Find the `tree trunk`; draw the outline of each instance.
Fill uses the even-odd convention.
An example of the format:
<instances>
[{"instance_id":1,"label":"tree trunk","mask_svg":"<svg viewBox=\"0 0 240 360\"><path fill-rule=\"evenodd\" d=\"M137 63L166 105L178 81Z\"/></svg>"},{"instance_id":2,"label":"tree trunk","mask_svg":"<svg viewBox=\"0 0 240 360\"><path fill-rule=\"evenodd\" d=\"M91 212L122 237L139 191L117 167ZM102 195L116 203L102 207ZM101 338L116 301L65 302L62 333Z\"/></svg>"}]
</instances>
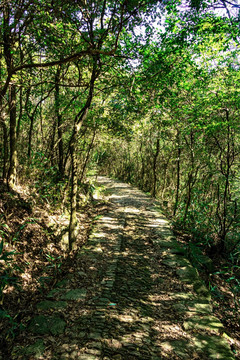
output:
<instances>
[{"instance_id":1,"label":"tree trunk","mask_svg":"<svg viewBox=\"0 0 240 360\"><path fill-rule=\"evenodd\" d=\"M10 164L8 174L8 187L13 188L16 183L17 179L17 142L16 121L17 123L16 114L16 88L14 84L11 84L9 91L9 95L10 117Z\"/></svg>"},{"instance_id":2,"label":"tree trunk","mask_svg":"<svg viewBox=\"0 0 240 360\"><path fill-rule=\"evenodd\" d=\"M154 198L156 195L156 191L157 175L156 167L157 163L157 159L159 154L160 147L159 149L160 140L158 136L156 143L156 150L154 155L153 164L153 192L152 194Z\"/></svg>"},{"instance_id":3,"label":"tree trunk","mask_svg":"<svg viewBox=\"0 0 240 360\"><path fill-rule=\"evenodd\" d=\"M178 130L177 137L178 149L177 166L177 176L176 193L175 202L173 215L174 215L175 217L178 206L179 199L180 183L180 164L181 152L180 139L180 135Z\"/></svg>"},{"instance_id":4,"label":"tree trunk","mask_svg":"<svg viewBox=\"0 0 240 360\"><path fill-rule=\"evenodd\" d=\"M225 178L224 190L223 197L223 207L221 221L221 229L219 239L218 248L219 246L219 251L224 251L225 247L226 236L229 228L228 223L228 213L229 191L229 182L231 166L232 166L234 159L234 152L233 150L231 155L230 135L229 114L229 113L228 109L226 109L227 131L227 142L226 157L224 154L224 158L225 159L221 160L221 171ZM231 156L232 154L232 158L231 160Z\"/></svg>"},{"instance_id":5,"label":"tree trunk","mask_svg":"<svg viewBox=\"0 0 240 360\"><path fill-rule=\"evenodd\" d=\"M59 88L60 74L61 68L60 66L57 70L55 78L55 110L57 122L58 143L58 166L60 178L61 180L64 176L64 158L62 129L62 116L60 112L60 105Z\"/></svg>"},{"instance_id":6,"label":"tree trunk","mask_svg":"<svg viewBox=\"0 0 240 360\"><path fill-rule=\"evenodd\" d=\"M48 157L50 160L52 168L55 165L54 162L55 153L54 155L55 149L55 144L56 128L56 122L54 118L54 120L52 130L52 132L50 144L49 155Z\"/></svg>"},{"instance_id":7,"label":"tree trunk","mask_svg":"<svg viewBox=\"0 0 240 360\"><path fill-rule=\"evenodd\" d=\"M226 111L226 116L228 125L227 128L227 142L226 171L224 172L225 178L224 194L223 201L223 224L222 229L221 240L223 243L223 248L224 246L225 240L227 232L227 213L228 193L229 186L230 166L231 168L230 161L230 133L229 118L229 114L227 109Z\"/></svg>"},{"instance_id":8,"label":"tree trunk","mask_svg":"<svg viewBox=\"0 0 240 360\"><path fill-rule=\"evenodd\" d=\"M189 207L191 202L192 185L192 183L193 175L191 171L188 175L187 192L187 199L185 209L183 220L183 225L185 226L187 216Z\"/></svg>"},{"instance_id":9,"label":"tree trunk","mask_svg":"<svg viewBox=\"0 0 240 360\"><path fill-rule=\"evenodd\" d=\"M78 229L77 216L77 194L78 190L77 175L77 157L76 153L77 131L76 126L74 126L74 134L73 134L70 146L71 162L72 167L71 184L71 212L70 216L69 233L69 249L71 250L73 249L76 242Z\"/></svg>"},{"instance_id":10,"label":"tree trunk","mask_svg":"<svg viewBox=\"0 0 240 360\"><path fill-rule=\"evenodd\" d=\"M16 114L16 87L14 83L9 84L9 102L10 124L10 164L8 172L7 181L10 188L14 187L16 181L17 159L17 144L16 121L17 123ZM12 41L10 25L10 9L9 4L5 3L7 4L3 8L3 39L4 55L7 67L8 77L10 79L12 74L13 60L11 48L12 44Z\"/></svg>"},{"instance_id":11,"label":"tree trunk","mask_svg":"<svg viewBox=\"0 0 240 360\"><path fill-rule=\"evenodd\" d=\"M6 181L7 179L7 169L8 149L8 134L6 122L5 117L5 115L3 111L3 102L1 96L0 98L0 126L2 127L3 133L3 143L2 150L3 158L2 177L3 181ZM3 72L2 69L2 64L0 60L0 84L2 81L1 76ZM0 58L2 57L2 53L0 53Z\"/></svg>"},{"instance_id":12,"label":"tree trunk","mask_svg":"<svg viewBox=\"0 0 240 360\"><path fill-rule=\"evenodd\" d=\"M7 168L8 150L8 135L7 126L4 119L0 119L0 124L3 130L3 160L2 177L3 181L7 180Z\"/></svg>"},{"instance_id":13,"label":"tree trunk","mask_svg":"<svg viewBox=\"0 0 240 360\"><path fill-rule=\"evenodd\" d=\"M87 155L86 155L82 169L81 175L80 178L80 182L82 182L82 181L86 167L89 159L91 150L92 150L96 134L96 129L94 129L94 131L91 142L88 148Z\"/></svg>"},{"instance_id":14,"label":"tree trunk","mask_svg":"<svg viewBox=\"0 0 240 360\"><path fill-rule=\"evenodd\" d=\"M69 147L71 156L72 170L72 177L71 200L71 210L69 228L69 250L74 249L76 243L77 237L77 215L76 217L77 211L77 193L78 189L77 178L77 160L76 153L77 137L82 125L86 118L92 101L95 82L100 72L100 64L97 71L97 65L99 60L98 57L93 57L93 65L91 78L90 83L88 96L85 105L76 116L74 122L74 127L72 137L71 136Z\"/></svg>"},{"instance_id":15,"label":"tree trunk","mask_svg":"<svg viewBox=\"0 0 240 360\"><path fill-rule=\"evenodd\" d=\"M29 137L28 142L28 158L30 163L31 163L31 159L32 147L32 139L33 131L34 119L34 115L29 115L30 119Z\"/></svg>"}]
</instances>

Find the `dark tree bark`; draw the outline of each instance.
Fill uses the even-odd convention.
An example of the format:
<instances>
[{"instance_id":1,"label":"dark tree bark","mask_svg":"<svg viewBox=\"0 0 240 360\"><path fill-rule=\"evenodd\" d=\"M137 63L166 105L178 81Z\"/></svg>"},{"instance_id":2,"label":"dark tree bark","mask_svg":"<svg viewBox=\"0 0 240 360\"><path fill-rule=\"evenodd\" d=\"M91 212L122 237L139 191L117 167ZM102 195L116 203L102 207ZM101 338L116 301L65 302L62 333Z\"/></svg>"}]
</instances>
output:
<instances>
[{"instance_id":1,"label":"dark tree bark","mask_svg":"<svg viewBox=\"0 0 240 360\"><path fill-rule=\"evenodd\" d=\"M180 137L180 133L178 129L177 136L177 142L178 146L177 153L178 153L177 160L177 176L176 193L175 199L174 210L173 215L175 216L177 211L179 199L180 183L180 168L181 150Z\"/></svg>"},{"instance_id":2,"label":"dark tree bark","mask_svg":"<svg viewBox=\"0 0 240 360\"><path fill-rule=\"evenodd\" d=\"M61 67L59 66L56 73L55 80L55 110L57 122L58 145L58 166L60 178L61 180L64 176L64 160L63 141L62 122L62 115L60 112L60 98L59 87L60 77Z\"/></svg>"},{"instance_id":3,"label":"dark tree bark","mask_svg":"<svg viewBox=\"0 0 240 360\"><path fill-rule=\"evenodd\" d=\"M89 145L87 153L82 167L82 170L79 181L82 182L86 168L90 155L91 151L93 147L94 142L96 134L96 129L94 129L94 131L90 145Z\"/></svg>"},{"instance_id":4,"label":"dark tree bark","mask_svg":"<svg viewBox=\"0 0 240 360\"><path fill-rule=\"evenodd\" d=\"M16 125L17 121L16 116L17 116L16 111L16 87L14 83L8 84L9 88L9 103L10 125L10 162L7 179L8 185L10 188L14 187L16 181L17 159L17 140ZM3 41L4 55L7 67L8 78L10 79L12 74L13 61L11 49L12 47L12 41L10 25L10 8L8 4L5 4L3 11Z\"/></svg>"},{"instance_id":5,"label":"dark tree bark","mask_svg":"<svg viewBox=\"0 0 240 360\"><path fill-rule=\"evenodd\" d=\"M16 183L17 179L17 137L16 126L17 122L16 113L16 88L14 84L13 83L10 87L9 92L10 122L10 162L8 174L8 187L13 188Z\"/></svg>"},{"instance_id":6,"label":"dark tree bark","mask_svg":"<svg viewBox=\"0 0 240 360\"><path fill-rule=\"evenodd\" d=\"M160 140L158 136L156 143L156 150L154 154L153 163L153 190L152 194L154 198L156 195L156 191L157 175L157 169L156 171L157 161L160 149Z\"/></svg>"},{"instance_id":7,"label":"dark tree bark","mask_svg":"<svg viewBox=\"0 0 240 360\"><path fill-rule=\"evenodd\" d=\"M7 169L8 151L8 132L6 123L4 118L0 118L0 126L2 127L3 133L3 145L2 149L3 155L3 162L2 175L3 181L6 181L7 179Z\"/></svg>"}]
</instances>

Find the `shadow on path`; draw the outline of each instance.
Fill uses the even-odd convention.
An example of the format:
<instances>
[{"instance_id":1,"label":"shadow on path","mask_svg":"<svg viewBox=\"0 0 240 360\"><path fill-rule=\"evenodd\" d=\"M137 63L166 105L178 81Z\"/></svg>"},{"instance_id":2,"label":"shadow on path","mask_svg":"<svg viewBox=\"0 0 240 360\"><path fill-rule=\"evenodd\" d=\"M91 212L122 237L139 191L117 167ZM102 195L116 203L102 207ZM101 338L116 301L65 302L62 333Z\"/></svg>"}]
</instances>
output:
<instances>
[{"instance_id":1,"label":"shadow on path","mask_svg":"<svg viewBox=\"0 0 240 360\"><path fill-rule=\"evenodd\" d=\"M216 359L229 360L234 358L225 339L219 335L223 332L221 323L211 315L210 297L206 288L199 279L197 272L185 257L171 231L167 220L154 209L153 199L133 187L99 176L98 183L105 186L111 206L108 212L98 222L86 245L79 253L79 261L86 264L83 280L78 289L71 289L71 277L78 273L69 276L70 284L65 283L57 287L49 297L53 304L63 301L67 303L67 307L59 312L61 332L51 321L47 327L48 332L39 332L39 318L32 320L30 330L36 334L36 341L32 348L24 353L25 358L60 360L72 359L85 360L112 360L203 359ZM51 308L43 310L45 319L57 314L59 309ZM84 288L84 277L92 278L91 287ZM18 352L13 359L22 359Z\"/></svg>"}]
</instances>

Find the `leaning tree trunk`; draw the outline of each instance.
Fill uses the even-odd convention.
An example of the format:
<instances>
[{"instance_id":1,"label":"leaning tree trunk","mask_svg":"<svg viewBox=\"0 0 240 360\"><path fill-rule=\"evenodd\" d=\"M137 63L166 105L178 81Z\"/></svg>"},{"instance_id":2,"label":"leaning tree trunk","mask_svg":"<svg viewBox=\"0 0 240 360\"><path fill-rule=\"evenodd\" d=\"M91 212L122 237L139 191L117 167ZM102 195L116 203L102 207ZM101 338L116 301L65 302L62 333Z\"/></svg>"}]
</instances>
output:
<instances>
[{"instance_id":1,"label":"leaning tree trunk","mask_svg":"<svg viewBox=\"0 0 240 360\"><path fill-rule=\"evenodd\" d=\"M100 72L100 65L97 65L98 63L99 59L96 55L93 59L93 66L88 95L85 105L75 117L73 133L70 141L69 148L71 156L72 172L71 200L71 210L69 228L69 248L70 250L74 249L76 243L78 226L77 219L77 199L78 185L77 180L78 182L77 175L77 157L76 153L77 143L77 137L82 125L86 118L90 107L92 102L94 88L95 82ZM99 66L98 70L97 66Z\"/></svg>"}]
</instances>

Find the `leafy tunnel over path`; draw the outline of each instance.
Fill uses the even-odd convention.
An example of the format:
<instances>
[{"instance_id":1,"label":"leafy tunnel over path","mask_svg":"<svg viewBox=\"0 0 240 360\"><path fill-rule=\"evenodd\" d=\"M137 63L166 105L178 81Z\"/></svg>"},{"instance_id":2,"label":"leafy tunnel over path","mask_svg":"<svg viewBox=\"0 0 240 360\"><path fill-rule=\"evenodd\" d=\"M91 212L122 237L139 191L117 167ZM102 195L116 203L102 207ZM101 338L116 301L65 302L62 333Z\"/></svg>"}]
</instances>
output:
<instances>
[{"instance_id":1,"label":"leafy tunnel over path","mask_svg":"<svg viewBox=\"0 0 240 360\"><path fill-rule=\"evenodd\" d=\"M24 338L16 340L16 345L12 353L12 359L80 359L96 360L173 359L235 359L225 336L223 326L217 318L213 316L209 293L172 234L168 221L158 212L153 199L132 186L104 177L98 177L98 183L105 187L105 194L109 201L108 211L98 219L87 243L78 253L78 260L81 265L81 272L77 266L75 273L71 273L48 294L46 300L37 305L36 313L29 323Z\"/></svg>"}]
</instances>

